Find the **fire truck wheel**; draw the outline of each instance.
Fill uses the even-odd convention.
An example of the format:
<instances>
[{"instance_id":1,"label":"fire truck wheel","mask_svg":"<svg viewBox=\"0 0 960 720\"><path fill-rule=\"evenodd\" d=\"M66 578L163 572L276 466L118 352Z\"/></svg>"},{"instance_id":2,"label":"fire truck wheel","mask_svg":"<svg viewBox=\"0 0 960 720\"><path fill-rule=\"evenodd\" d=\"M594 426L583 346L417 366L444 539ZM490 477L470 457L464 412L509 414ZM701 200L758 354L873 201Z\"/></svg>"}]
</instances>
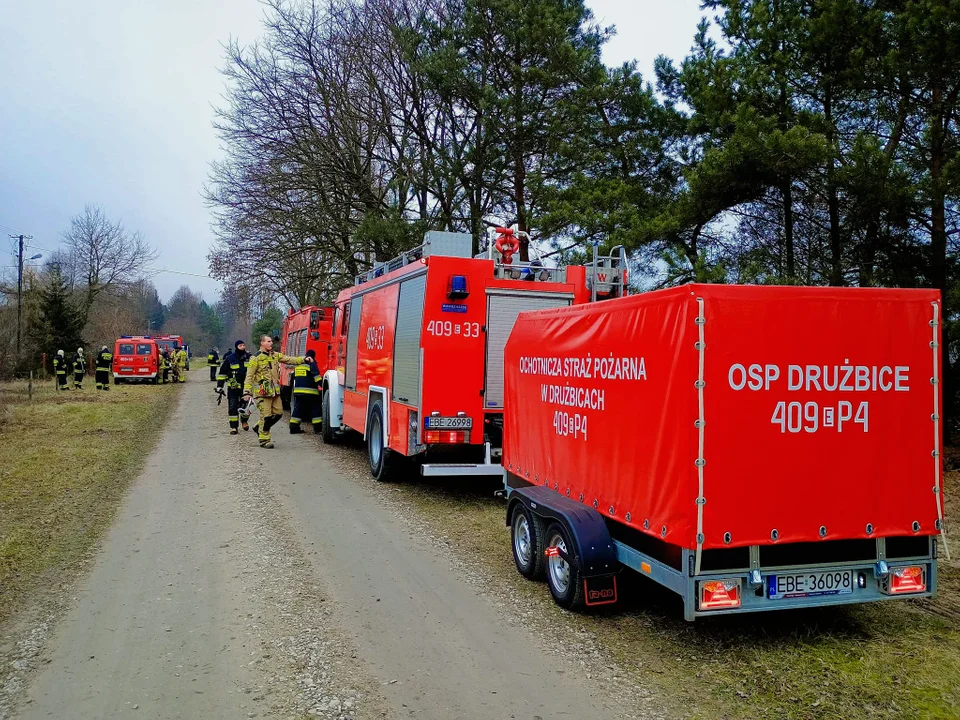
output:
<instances>
[{"instance_id":1,"label":"fire truck wheel","mask_svg":"<svg viewBox=\"0 0 960 720\"><path fill-rule=\"evenodd\" d=\"M533 515L523 504L519 503L513 509L511 521L511 536L514 559L519 573L530 580L539 580L543 578L545 570L544 546L544 529L540 517Z\"/></svg>"},{"instance_id":2,"label":"fire truck wheel","mask_svg":"<svg viewBox=\"0 0 960 720\"><path fill-rule=\"evenodd\" d=\"M546 572L548 585L554 600L558 605L568 610L579 609L584 603L583 581L575 548L566 529L560 523L553 523L547 528L546 539L546 549L555 547L569 559L556 555L547 557L547 565Z\"/></svg>"},{"instance_id":3,"label":"fire truck wheel","mask_svg":"<svg viewBox=\"0 0 960 720\"><path fill-rule=\"evenodd\" d=\"M283 410L287 412L291 411L291 397L292 377L288 378L288 385L281 388L280 396Z\"/></svg>"},{"instance_id":4,"label":"fire truck wheel","mask_svg":"<svg viewBox=\"0 0 960 720\"><path fill-rule=\"evenodd\" d=\"M120 383L120 382L119 378L115 377L114 378L114 382L113 380L114 385L119 385Z\"/></svg>"},{"instance_id":5,"label":"fire truck wheel","mask_svg":"<svg viewBox=\"0 0 960 720\"><path fill-rule=\"evenodd\" d=\"M385 482L391 479L395 457L393 451L385 446L385 437L382 405L382 401L376 400L371 407L367 427L367 444L371 473L377 482Z\"/></svg>"},{"instance_id":6,"label":"fire truck wheel","mask_svg":"<svg viewBox=\"0 0 960 720\"><path fill-rule=\"evenodd\" d=\"M332 426L331 421L330 403L328 391L324 391L322 398L322 408L321 412L322 416L322 439L325 444L334 444L337 439L337 434Z\"/></svg>"}]
</instances>

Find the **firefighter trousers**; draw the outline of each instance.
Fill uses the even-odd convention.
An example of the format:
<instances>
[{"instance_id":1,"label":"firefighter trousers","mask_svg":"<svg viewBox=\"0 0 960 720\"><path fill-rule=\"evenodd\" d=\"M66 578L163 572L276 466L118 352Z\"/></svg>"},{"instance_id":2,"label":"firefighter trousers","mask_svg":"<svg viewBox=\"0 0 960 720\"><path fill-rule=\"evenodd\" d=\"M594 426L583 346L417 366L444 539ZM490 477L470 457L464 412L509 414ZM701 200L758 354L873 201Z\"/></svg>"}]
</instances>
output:
<instances>
[{"instance_id":1,"label":"firefighter trousers","mask_svg":"<svg viewBox=\"0 0 960 720\"><path fill-rule=\"evenodd\" d=\"M283 413L282 402L280 396L274 396L270 397L259 397L256 402L260 418L258 430L258 439L261 444L269 443L271 440L270 428L282 419Z\"/></svg>"},{"instance_id":2,"label":"firefighter trousers","mask_svg":"<svg viewBox=\"0 0 960 720\"><path fill-rule=\"evenodd\" d=\"M109 370L101 369L97 369L95 375L96 389L109 390L110 374Z\"/></svg>"},{"instance_id":3,"label":"firefighter trousers","mask_svg":"<svg viewBox=\"0 0 960 720\"><path fill-rule=\"evenodd\" d=\"M82 389L82 383L85 373L81 372L74 372L74 387L77 389Z\"/></svg>"},{"instance_id":4,"label":"firefighter trousers","mask_svg":"<svg viewBox=\"0 0 960 720\"><path fill-rule=\"evenodd\" d=\"M322 418L319 394L298 394L294 391L292 403L290 422L290 433L302 432L303 424L311 424L315 432L321 432L322 424Z\"/></svg>"},{"instance_id":5,"label":"firefighter trousers","mask_svg":"<svg viewBox=\"0 0 960 720\"><path fill-rule=\"evenodd\" d=\"M58 390L69 390L68 385L66 373L65 371L58 371L56 374L57 380L57 384Z\"/></svg>"},{"instance_id":6,"label":"firefighter trousers","mask_svg":"<svg viewBox=\"0 0 960 720\"><path fill-rule=\"evenodd\" d=\"M209 366L210 377L210 381L216 381L217 375L218 366L213 365Z\"/></svg>"},{"instance_id":7,"label":"firefighter trousers","mask_svg":"<svg viewBox=\"0 0 960 720\"><path fill-rule=\"evenodd\" d=\"M229 425L232 430L238 429L240 423L239 410L241 403L242 390L239 388L227 388L228 417Z\"/></svg>"}]
</instances>

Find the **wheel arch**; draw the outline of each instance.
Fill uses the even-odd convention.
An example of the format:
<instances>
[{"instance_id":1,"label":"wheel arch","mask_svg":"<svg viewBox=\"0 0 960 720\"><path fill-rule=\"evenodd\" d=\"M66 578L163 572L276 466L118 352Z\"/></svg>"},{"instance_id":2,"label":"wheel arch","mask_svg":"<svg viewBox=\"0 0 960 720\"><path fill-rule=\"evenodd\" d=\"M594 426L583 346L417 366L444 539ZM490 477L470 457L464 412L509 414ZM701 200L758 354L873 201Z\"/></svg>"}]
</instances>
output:
<instances>
[{"instance_id":1,"label":"wheel arch","mask_svg":"<svg viewBox=\"0 0 960 720\"><path fill-rule=\"evenodd\" d=\"M565 528L575 545L581 573L585 577L607 575L617 570L619 565L613 540L602 515L595 509L560 495L546 486L533 486L512 490L508 504L507 519L508 524L517 504L522 504L546 525L553 521L557 522Z\"/></svg>"}]
</instances>

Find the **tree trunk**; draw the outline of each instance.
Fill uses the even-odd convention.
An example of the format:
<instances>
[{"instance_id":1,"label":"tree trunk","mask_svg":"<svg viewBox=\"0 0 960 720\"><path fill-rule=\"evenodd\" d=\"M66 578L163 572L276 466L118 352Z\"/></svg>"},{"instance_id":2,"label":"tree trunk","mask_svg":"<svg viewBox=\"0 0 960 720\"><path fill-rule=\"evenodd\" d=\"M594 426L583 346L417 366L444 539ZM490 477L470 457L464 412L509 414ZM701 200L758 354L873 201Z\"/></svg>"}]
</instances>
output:
<instances>
[{"instance_id":1,"label":"tree trunk","mask_svg":"<svg viewBox=\"0 0 960 720\"><path fill-rule=\"evenodd\" d=\"M825 90L824 99L824 114L827 126L827 137L830 150L830 156L827 169L827 194L829 217L829 231L831 258L830 284L834 286L843 285L842 245L840 227L840 220L839 197L836 186L835 177L836 166L835 135L832 114L832 88L828 85Z\"/></svg>"},{"instance_id":2,"label":"tree trunk","mask_svg":"<svg viewBox=\"0 0 960 720\"><path fill-rule=\"evenodd\" d=\"M789 180L783 184L781 190L783 202L784 224L784 238L786 261L786 276L792 284L796 276L795 261L794 228L794 217L792 205L792 182Z\"/></svg>"}]
</instances>

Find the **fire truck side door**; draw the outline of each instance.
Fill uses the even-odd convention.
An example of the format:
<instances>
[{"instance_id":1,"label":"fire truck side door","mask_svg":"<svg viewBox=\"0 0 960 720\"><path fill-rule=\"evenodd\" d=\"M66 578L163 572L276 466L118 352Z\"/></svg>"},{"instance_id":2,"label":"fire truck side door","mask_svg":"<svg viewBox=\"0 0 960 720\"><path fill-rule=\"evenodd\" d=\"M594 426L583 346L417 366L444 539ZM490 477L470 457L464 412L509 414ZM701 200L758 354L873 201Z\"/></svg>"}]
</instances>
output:
<instances>
[{"instance_id":1,"label":"fire truck side door","mask_svg":"<svg viewBox=\"0 0 960 720\"><path fill-rule=\"evenodd\" d=\"M358 366L358 359L359 329L363 296L352 299L344 322L347 328L345 358L345 388L352 390L356 389Z\"/></svg>"}]
</instances>

